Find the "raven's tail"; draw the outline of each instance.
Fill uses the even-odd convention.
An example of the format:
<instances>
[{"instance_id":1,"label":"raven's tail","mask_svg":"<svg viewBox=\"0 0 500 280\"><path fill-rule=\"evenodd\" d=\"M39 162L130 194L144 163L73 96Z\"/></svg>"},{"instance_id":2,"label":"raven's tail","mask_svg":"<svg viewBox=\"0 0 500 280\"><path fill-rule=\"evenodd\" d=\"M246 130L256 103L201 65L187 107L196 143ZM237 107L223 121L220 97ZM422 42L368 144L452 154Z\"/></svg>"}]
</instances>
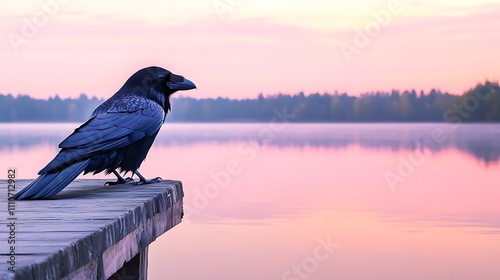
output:
<instances>
[{"instance_id":1,"label":"raven's tail","mask_svg":"<svg viewBox=\"0 0 500 280\"><path fill-rule=\"evenodd\" d=\"M75 163L56 173L46 173L41 175L35 180L15 195L15 200L32 199L43 199L50 198L54 196L62 190L70 183L89 165L90 159L80 162Z\"/></svg>"}]
</instances>

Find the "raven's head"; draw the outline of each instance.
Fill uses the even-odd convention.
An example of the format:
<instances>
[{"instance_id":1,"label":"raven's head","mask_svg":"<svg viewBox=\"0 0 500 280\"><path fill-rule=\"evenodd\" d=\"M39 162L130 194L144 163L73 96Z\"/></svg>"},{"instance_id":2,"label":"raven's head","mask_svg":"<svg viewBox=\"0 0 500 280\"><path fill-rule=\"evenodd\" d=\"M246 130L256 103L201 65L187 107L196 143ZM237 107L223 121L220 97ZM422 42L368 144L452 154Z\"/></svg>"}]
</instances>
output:
<instances>
[{"instance_id":1,"label":"raven's head","mask_svg":"<svg viewBox=\"0 0 500 280\"><path fill-rule=\"evenodd\" d=\"M166 111L170 109L169 96L180 90L188 90L196 88L195 84L189 80L179 75L174 74L164 68L153 66L151 67L143 68L131 76L124 85L121 90L130 91L134 93L154 100L161 104Z\"/></svg>"}]
</instances>

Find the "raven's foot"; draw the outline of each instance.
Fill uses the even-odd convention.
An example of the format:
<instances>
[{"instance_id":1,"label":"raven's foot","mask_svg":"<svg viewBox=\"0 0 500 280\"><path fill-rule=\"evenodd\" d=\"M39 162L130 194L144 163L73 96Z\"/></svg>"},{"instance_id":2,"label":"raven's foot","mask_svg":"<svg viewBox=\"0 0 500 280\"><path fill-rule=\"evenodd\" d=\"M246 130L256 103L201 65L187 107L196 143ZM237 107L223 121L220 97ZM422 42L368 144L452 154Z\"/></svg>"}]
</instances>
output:
<instances>
[{"instance_id":1,"label":"raven's foot","mask_svg":"<svg viewBox=\"0 0 500 280\"><path fill-rule=\"evenodd\" d=\"M141 185L157 183L161 181L162 179L161 177L157 177L153 179L149 180L145 179L144 175L143 177L137 170L134 172L140 179L140 181L138 182L133 183L133 185Z\"/></svg>"},{"instance_id":2,"label":"raven's foot","mask_svg":"<svg viewBox=\"0 0 500 280\"><path fill-rule=\"evenodd\" d=\"M123 178L118 172L114 171L112 173L117 177L117 181L113 182L107 182L103 185L108 186L112 186L121 184L125 184L129 182L134 181L133 179L129 177L130 178Z\"/></svg>"},{"instance_id":3,"label":"raven's foot","mask_svg":"<svg viewBox=\"0 0 500 280\"><path fill-rule=\"evenodd\" d=\"M107 186L111 186L123 184L130 183L128 182L134 181L133 179L129 177L130 178L120 178L116 181L112 182L114 181L112 181L107 182L103 185Z\"/></svg>"},{"instance_id":4,"label":"raven's foot","mask_svg":"<svg viewBox=\"0 0 500 280\"><path fill-rule=\"evenodd\" d=\"M144 179L143 181L142 179L138 182L134 182L133 185L141 185L157 183L163 180L162 179L161 177L157 177L155 178L154 178L150 180Z\"/></svg>"}]
</instances>

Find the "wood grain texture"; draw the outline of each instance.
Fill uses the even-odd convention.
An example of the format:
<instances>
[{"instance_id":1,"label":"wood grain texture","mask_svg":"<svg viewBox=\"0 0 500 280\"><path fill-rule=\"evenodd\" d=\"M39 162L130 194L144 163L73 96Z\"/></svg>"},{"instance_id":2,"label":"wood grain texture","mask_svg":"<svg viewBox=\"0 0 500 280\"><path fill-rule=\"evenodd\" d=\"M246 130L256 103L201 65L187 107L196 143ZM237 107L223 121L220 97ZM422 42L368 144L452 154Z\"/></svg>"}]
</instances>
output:
<instances>
[{"instance_id":1,"label":"wood grain texture","mask_svg":"<svg viewBox=\"0 0 500 280\"><path fill-rule=\"evenodd\" d=\"M0 279L60 279L72 274L80 268L97 267L99 275L104 275L103 254L110 263L114 244L131 247L120 251L129 253L121 255L126 259L135 252L143 250L159 236L180 222L183 214L182 199L184 195L181 181L164 181L150 185L134 186L130 184L108 187L104 186L105 180L75 180L52 200L15 201L16 275L8 271L9 245L7 239L9 235L7 205L7 182L0 179L0 189L4 190L0 196L0 209L2 220L0 231ZM17 180L16 188L17 192L32 181L31 180ZM112 272L108 268L107 275Z\"/></svg>"}]
</instances>

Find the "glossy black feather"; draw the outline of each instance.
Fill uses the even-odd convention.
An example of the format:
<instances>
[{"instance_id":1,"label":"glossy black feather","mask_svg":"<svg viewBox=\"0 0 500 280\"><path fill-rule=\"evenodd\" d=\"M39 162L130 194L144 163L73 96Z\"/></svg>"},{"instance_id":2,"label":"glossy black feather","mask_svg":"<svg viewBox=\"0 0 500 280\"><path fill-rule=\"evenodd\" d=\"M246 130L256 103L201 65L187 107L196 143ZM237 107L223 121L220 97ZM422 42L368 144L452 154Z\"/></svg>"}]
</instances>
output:
<instances>
[{"instance_id":1,"label":"glossy black feather","mask_svg":"<svg viewBox=\"0 0 500 280\"><path fill-rule=\"evenodd\" d=\"M131 76L118 92L95 109L88 121L80 126L59 145L61 149L57 156L39 172L39 177L24 189L16 194L16 199L36 199L52 197L63 189L82 172L89 172L98 173L103 171L110 173L118 169L122 172L136 171L144 160L159 130L170 107L169 96L178 90L191 89L195 87L193 83L183 77L172 74L167 70L157 67L150 67L141 70Z\"/></svg>"}]
</instances>

